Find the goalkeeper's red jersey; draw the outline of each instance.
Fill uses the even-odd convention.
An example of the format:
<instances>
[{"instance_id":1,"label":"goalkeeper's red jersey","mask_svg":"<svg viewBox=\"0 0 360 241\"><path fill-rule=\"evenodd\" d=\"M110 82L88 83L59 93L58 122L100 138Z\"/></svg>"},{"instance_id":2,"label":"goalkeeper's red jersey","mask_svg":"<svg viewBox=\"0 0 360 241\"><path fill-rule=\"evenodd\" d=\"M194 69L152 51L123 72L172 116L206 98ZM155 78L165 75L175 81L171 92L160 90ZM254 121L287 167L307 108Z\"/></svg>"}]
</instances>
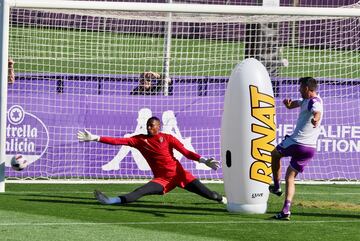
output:
<instances>
[{"instance_id":1,"label":"goalkeeper's red jersey","mask_svg":"<svg viewBox=\"0 0 360 241\"><path fill-rule=\"evenodd\" d=\"M118 145L127 145L135 148L139 150L144 157L148 163L153 173L155 178L161 177L163 178L176 176L178 171L182 170L182 167L178 160L174 157L173 148L177 150L187 158L193 160L200 160L200 155L191 151L187 150L179 140L171 135L163 133L159 133L159 134L152 136L142 134L127 138L100 137L100 142L109 144Z\"/></svg>"}]
</instances>

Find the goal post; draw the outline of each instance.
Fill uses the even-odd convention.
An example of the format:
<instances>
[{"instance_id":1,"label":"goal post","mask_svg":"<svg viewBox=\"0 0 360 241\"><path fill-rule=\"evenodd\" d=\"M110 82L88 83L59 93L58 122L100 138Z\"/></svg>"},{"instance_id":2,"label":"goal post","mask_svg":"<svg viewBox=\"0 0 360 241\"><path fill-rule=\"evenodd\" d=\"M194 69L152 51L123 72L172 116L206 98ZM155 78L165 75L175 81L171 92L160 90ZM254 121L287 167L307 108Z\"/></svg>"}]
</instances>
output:
<instances>
[{"instance_id":1,"label":"goal post","mask_svg":"<svg viewBox=\"0 0 360 241\"><path fill-rule=\"evenodd\" d=\"M278 123L278 141L294 129L297 112L285 110L281 105L282 98L299 96L297 78L311 75L320 81L320 94L325 102L325 117L317 155L310 165L307 172L299 176L299 180L359 180L360 156L360 123L357 117L359 112L360 60L359 26L360 8L358 4L341 8L312 8L245 6L167 3L148 3L77 1L48 1L2 0L1 77L1 150L0 182L4 189L4 180L96 181L133 180L144 180L152 177L149 167L139 152L129 147L111 146L98 143L79 143L76 138L76 131L86 128L94 134L119 137L145 133L144 122L152 115L158 116L163 122L162 131L173 135L182 141L185 147L202 155L220 159L220 124L225 91L232 69L247 56L258 58L268 68L275 92ZM222 180L222 169L216 172L185 159L180 153L174 152L183 165L201 179ZM9 166L11 156L20 152L30 163L28 168L20 172L13 171ZM144 87L138 88L147 72L159 73L160 77L149 78L154 88L144 92ZM15 61L15 83L7 84L8 55Z\"/></svg>"},{"instance_id":2,"label":"goal post","mask_svg":"<svg viewBox=\"0 0 360 241\"><path fill-rule=\"evenodd\" d=\"M1 15L0 16L0 26L3 26L0 30L0 47L1 51L0 66L1 79L0 80L0 95L1 93L0 100L0 192L5 192L5 153L6 133L6 129L7 97L7 85L8 63L8 59L7 61L8 53L9 26L9 14L10 8L6 1L2 1L0 8Z\"/></svg>"}]
</instances>

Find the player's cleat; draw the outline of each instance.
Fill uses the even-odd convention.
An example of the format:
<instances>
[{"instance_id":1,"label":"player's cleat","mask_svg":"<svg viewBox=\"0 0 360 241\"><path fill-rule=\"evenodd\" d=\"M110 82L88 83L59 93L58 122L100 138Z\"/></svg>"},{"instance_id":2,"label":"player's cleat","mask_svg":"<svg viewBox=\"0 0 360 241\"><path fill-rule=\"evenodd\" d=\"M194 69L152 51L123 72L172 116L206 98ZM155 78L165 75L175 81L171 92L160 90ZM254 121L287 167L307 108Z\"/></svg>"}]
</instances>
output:
<instances>
[{"instance_id":1,"label":"player's cleat","mask_svg":"<svg viewBox=\"0 0 360 241\"><path fill-rule=\"evenodd\" d=\"M227 203L227 199L224 195L221 200L220 202L219 200L219 203L224 204L226 205Z\"/></svg>"},{"instance_id":2,"label":"player's cleat","mask_svg":"<svg viewBox=\"0 0 360 241\"><path fill-rule=\"evenodd\" d=\"M99 190L95 190L94 193L95 198L101 203L104 204L109 204L109 198L104 194L100 191Z\"/></svg>"},{"instance_id":3,"label":"player's cleat","mask_svg":"<svg viewBox=\"0 0 360 241\"><path fill-rule=\"evenodd\" d=\"M286 214L283 212L281 212L279 213L274 216L273 215L273 219L279 220L283 220L290 221L291 212L290 214L290 212Z\"/></svg>"},{"instance_id":4,"label":"player's cleat","mask_svg":"<svg viewBox=\"0 0 360 241\"><path fill-rule=\"evenodd\" d=\"M280 188L279 189L275 189L274 185L270 185L269 188L270 193L272 193L280 197L282 194L282 192Z\"/></svg>"}]
</instances>

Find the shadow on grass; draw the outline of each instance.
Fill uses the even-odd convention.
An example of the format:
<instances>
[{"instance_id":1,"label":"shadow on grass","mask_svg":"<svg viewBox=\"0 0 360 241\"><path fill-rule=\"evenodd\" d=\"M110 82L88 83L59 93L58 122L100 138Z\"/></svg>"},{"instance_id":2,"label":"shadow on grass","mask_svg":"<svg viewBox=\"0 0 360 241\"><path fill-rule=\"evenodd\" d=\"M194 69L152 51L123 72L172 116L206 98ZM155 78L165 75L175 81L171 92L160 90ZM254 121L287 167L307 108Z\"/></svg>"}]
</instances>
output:
<instances>
[{"instance_id":1,"label":"shadow on grass","mask_svg":"<svg viewBox=\"0 0 360 241\"><path fill-rule=\"evenodd\" d=\"M88 198L89 201L85 201L71 200L64 200L46 199L36 199L24 198L19 200L22 200L20 201L33 202L45 203L64 204L69 204L92 205L99 205L99 203L93 199Z\"/></svg>"},{"instance_id":2,"label":"shadow on grass","mask_svg":"<svg viewBox=\"0 0 360 241\"><path fill-rule=\"evenodd\" d=\"M318 217L325 218L323 217L334 218L347 218L356 219L360 219L360 214L357 215L353 214L334 213L295 213L294 215L306 217Z\"/></svg>"},{"instance_id":3,"label":"shadow on grass","mask_svg":"<svg viewBox=\"0 0 360 241\"><path fill-rule=\"evenodd\" d=\"M328 218L341 218L356 219L360 219L360 214L357 215L353 214L335 213L322 213L310 212L294 212L293 214L292 212L292 217L298 216L301 217L309 217ZM271 220L273 216L278 213L279 212L267 212L267 214L272 214L274 215L270 218Z\"/></svg>"},{"instance_id":4,"label":"shadow on grass","mask_svg":"<svg viewBox=\"0 0 360 241\"><path fill-rule=\"evenodd\" d=\"M118 205L122 207L120 208L122 209L107 209L110 211L118 211L122 210L133 211L137 212L138 210L136 209L140 209L142 211L146 211L147 213L147 209L152 210L156 209L157 212L162 211L168 212L168 210L178 211L175 213L180 214L182 213L187 214L206 214L206 212L213 213L225 213L226 211L224 207L218 208L213 208L200 206L192 204L193 206L183 206L163 204L157 203L159 204L149 204L143 201L142 202L138 202L122 205Z\"/></svg>"},{"instance_id":5,"label":"shadow on grass","mask_svg":"<svg viewBox=\"0 0 360 241\"><path fill-rule=\"evenodd\" d=\"M81 200L90 200L94 201L98 204L100 205L95 198L91 192L89 192L89 196L87 197L70 196L66 195L61 195L37 194L6 194L6 196L16 196L22 197L24 198L18 200L27 200L38 201L44 200L46 199L26 199L23 197L32 197L37 198L35 197L43 198L41 197L47 198L62 199ZM152 201L146 200L148 201L140 200L139 200L135 202L138 203L161 203L158 201ZM167 201L168 204L172 204L173 202L175 205L175 202ZM53 200L55 202L57 201L62 202L61 200ZM53 199L47 199L48 202L49 200L49 202ZM81 203L80 201L79 204Z\"/></svg>"},{"instance_id":6,"label":"shadow on grass","mask_svg":"<svg viewBox=\"0 0 360 241\"><path fill-rule=\"evenodd\" d=\"M136 206L132 206L135 208L129 208L125 206L121 207L122 208L117 210L115 209L110 209L108 208L105 210L114 212L115 211L125 211L134 213L147 214L154 215L152 216L159 217L167 217L167 215L175 215L196 216L212 216L222 214L226 214L225 209L213 210L195 208L181 207L163 206L161 207L157 205L138 205Z\"/></svg>"},{"instance_id":7,"label":"shadow on grass","mask_svg":"<svg viewBox=\"0 0 360 241\"><path fill-rule=\"evenodd\" d=\"M92 197L83 197L73 196L57 195L53 195L37 194L28 194L25 196L34 197L38 197L55 198L68 199L85 200L94 200L94 198Z\"/></svg>"},{"instance_id":8,"label":"shadow on grass","mask_svg":"<svg viewBox=\"0 0 360 241\"><path fill-rule=\"evenodd\" d=\"M88 198L80 198L85 200L80 200L76 197L72 198L68 196L46 195L39 195L42 197L50 197L57 198L61 197L73 199L71 200L41 199L24 198L19 200L28 202L49 203L60 204L83 205L87 205L98 206L97 210L98 209L114 212L115 211L127 211L132 212L153 214L155 216L165 216L165 214L182 214L187 215L191 214L196 215L212 215L215 213L226 213L225 208L221 208L199 207L197 203L196 205L190 204L195 206L178 206L166 204L161 204L160 202L148 201L138 201L130 204L118 205L105 205L99 204L96 200Z\"/></svg>"}]
</instances>

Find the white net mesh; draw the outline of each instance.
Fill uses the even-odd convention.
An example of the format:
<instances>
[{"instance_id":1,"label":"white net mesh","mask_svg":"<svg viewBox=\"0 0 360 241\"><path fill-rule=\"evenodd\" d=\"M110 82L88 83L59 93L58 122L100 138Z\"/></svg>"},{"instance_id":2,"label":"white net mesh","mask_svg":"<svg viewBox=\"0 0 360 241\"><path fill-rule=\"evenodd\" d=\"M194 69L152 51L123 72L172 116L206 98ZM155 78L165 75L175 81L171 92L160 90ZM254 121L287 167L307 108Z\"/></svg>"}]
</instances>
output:
<instances>
[{"instance_id":1,"label":"white net mesh","mask_svg":"<svg viewBox=\"0 0 360 241\"><path fill-rule=\"evenodd\" d=\"M317 155L300 179L359 179L360 125L357 117L359 110L359 18L278 16L226 16L203 14L173 14L170 19L168 14L88 11L42 10L13 8L11 12L10 27L10 47L9 54L15 62L15 83L9 85L8 98L8 115L6 148L8 161L15 153L22 153L31 163L27 169L18 173L8 168L5 173L8 178L55 179L128 179L151 178L151 171L142 156L134 149L124 146L111 146L98 143L78 143L76 136L77 130L86 128L94 134L121 137L145 132L144 123L152 114L163 120L163 131L174 135L180 139L187 148L205 156L213 156L220 160L220 123L227 80L234 66L246 57L256 57L267 67L272 79L277 102L278 134L279 140L293 130L298 111L288 111L279 104L284 97L299 98L297 79L304 76L313 76L320 81L320 93L325 103L325 118ZM221 169L216 172L186 159L175 153L185 167L199 178L222 179ZM151 79L152 86L148 90L141 80L141 74L150 71L159 73L162 77Z\"/></svg>"},{"instance_id":2,"label":"white net mesh","mask_svg":"<svg viewBox=\"0 0 360 241\"><path fill-rule=\"evenodd\" d=\"M285 6L308 7L327 7L331 8L345 6L353 4L359 1L357 0L280 0L278 2L280 6ZM230 5L239 5L258 6L262 6L265 1L271 4L278 3L274 0L172 0L171 3L179 3L202 4L207 4ZM131 2L139 2L166 3L170 0L134 0ZM106 2L127 2L127 0L100 0ZM83 1L94 1L92 0L80 0Z\"/></svg>"}]
</instances>

